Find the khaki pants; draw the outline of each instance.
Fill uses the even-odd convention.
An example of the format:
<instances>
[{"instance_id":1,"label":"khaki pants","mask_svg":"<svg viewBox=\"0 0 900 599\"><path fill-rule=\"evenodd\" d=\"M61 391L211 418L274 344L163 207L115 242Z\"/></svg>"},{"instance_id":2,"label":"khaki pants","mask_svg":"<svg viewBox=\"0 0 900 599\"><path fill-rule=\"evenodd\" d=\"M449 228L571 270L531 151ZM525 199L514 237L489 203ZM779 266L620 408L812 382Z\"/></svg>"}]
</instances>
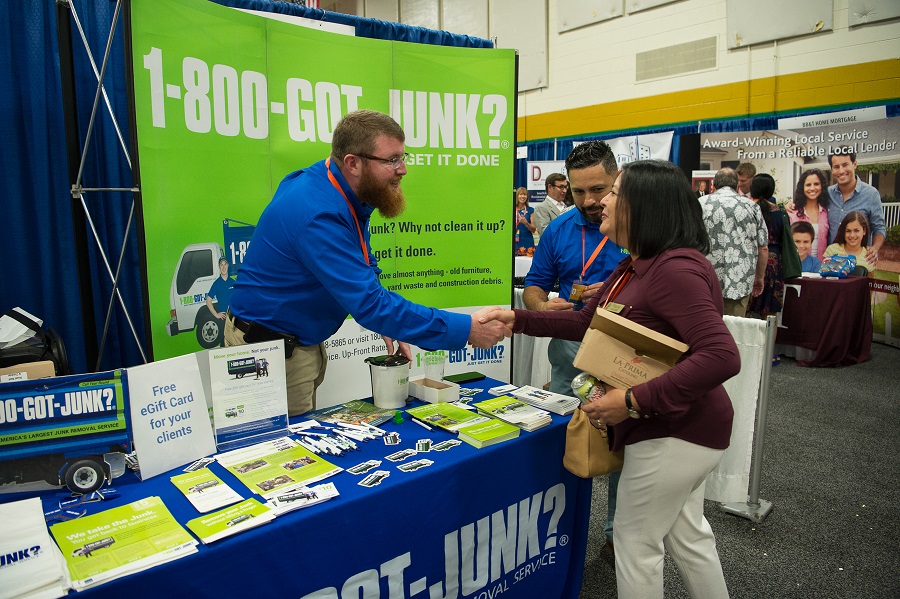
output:
<instances>
[{"instance_id":1,"label":"khaki pants","mask_svg":"<svg viewBox=\"0 0 900 599\"><path fill-rule=\"evenodd\" d=\"M747 308L749 303L750 296L749 295L736 300L732 299L724 298L724 311L723 315L728 315L740 317L746 317Z\"/></svg>"},{"instance_id":2,"label":"khaki pants","mask_svg":"<svg viewBox=\"0 0 900 599\"><path fill-rule=\"evenodd\" d=\"M290 359L285 361L285 370L287 389L288 411L289 416L297 416L316 408L316 388L323 382L327 364L327 358L323 343L314 346L296 347ZM235 327L233 318L230 314L226 321L224 336L225 346L236 346L245 344L243 332Z\"/></svg>"}]
</instances>

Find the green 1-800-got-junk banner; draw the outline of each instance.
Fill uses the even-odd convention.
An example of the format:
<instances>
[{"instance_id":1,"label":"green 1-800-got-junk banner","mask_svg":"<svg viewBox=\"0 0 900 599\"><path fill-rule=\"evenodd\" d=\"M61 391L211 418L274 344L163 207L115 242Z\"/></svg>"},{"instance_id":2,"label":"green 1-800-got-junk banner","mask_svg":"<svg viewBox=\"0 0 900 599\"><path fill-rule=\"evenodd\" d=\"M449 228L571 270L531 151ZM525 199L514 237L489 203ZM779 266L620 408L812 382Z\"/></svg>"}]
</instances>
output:
<instances>
[{"instance_id":1,"label":"green 1-800-got-junk banner","mask_svg":"<svg viewBox=\"0 0 900 599\"><path fill-rule=\"evenodd\" d=\"M131 0L134 97L149 297L148 306L154 357L160 359L219 345L223 326L205 303L210 286L220 275L217 261L223 254L229 261L228 276L236 277L255 224L283 176L327 157L334 125L349 111L366 108L391 114L404 128L411 157L403 183L408 209L399 219L372 221L372 246L383 272L382 285L416 302L466 313L485 305L509 305L511 278L511 197L513 166L515 53L510 50L443 47L359 38L297 26L198 0ZM327 344L330 371L319 393L321 406L371 394L364 357L385 352L381 338L349 320ZM505 343L486 351L470 348L448 352L448 373L474 369L505 380L509 374L509 346Z\"/></svg>"}]
</instances>

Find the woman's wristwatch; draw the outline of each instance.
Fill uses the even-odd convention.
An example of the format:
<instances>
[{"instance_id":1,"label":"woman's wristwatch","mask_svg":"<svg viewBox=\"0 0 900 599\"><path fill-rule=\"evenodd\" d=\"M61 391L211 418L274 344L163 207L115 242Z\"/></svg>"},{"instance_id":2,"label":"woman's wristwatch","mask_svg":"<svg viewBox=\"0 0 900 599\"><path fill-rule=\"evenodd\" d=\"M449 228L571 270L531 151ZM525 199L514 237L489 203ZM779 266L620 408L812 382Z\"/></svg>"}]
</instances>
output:
<instances>
[{"instance_id":1,"label":"woman's wristwatch","mask_svg":"<svg viewBox=\"0 0 900 599\"><path fill-rule=\"evenodd\" d=\"M631 398L631 390L630 388L625 391L625 404L629 414L629 418L639 419L640 415L634 408Z\"/></svg>"}]
</instances>

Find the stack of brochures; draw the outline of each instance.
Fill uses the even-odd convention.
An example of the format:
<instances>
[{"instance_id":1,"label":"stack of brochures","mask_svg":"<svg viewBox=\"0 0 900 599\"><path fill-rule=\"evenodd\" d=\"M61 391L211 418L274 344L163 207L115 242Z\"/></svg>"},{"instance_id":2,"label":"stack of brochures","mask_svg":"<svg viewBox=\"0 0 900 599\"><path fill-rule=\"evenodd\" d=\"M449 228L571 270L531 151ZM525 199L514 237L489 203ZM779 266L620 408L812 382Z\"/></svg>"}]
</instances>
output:
<instances>
[{"instance_id":1,"label":"stack of brochures","mask_svg":"<svg viewBox=\"0 0 900 599\"><path fill-rule=\"evenodd\" d=\"M345 403L320 409L306 413L304 418L334 423L340 422L357 425L367 424L375 426L388 421L394 416L395 410L378 408L370 402L363 400L354 400Z\"/></svg>"},{"instance_id":2,"label":"stack of brochures","mask_svg":"<svg viewBox=\"0 0 900 599\"><path fill-rule=\"evenodd\" d=\"M196 553L198 543L175 519L159 497L153 496L126 505L51 526L50 531L65 558L72 581L72 588L82 590Z\"/></svg>"},{"instance_id":3,"label":"stack of brochures","mask_svg":"<svg viewBox=\"0 0 900 599\"><path fill-rule=\"evenodd\" d=\"M47 531L41 499L33 498L0 505L0 572L0 597L26 598L31 597L61 597L67 594L69 585L65 561Z\"/></svg>"},{"instance_id":4,"label":"stack of brochures","mask_svg":"<svg viewBox=\"0 0 900 599\"><path fill-rule=\"evenodd\" d=\"M218 540L261 525L271 521L275 518L275 514L268 506L264 505L255 499L251 498L237 504L207 515L196 518L187 522L187 526L205 545Z\"/></svg>"},{"instance_id":5,"label":"stack of brochures","mask_svg":"<svg viewBox=\"0 0 900 599\"><path fill-rule=\"evenodd\" d=\"M407 409L407 413L415 419L427 425L437 427L455 433L465 426L481 423L490 420L487 417L449 403L435 403Z\"/></svg>"},{"instance_id":6,"label":"stack of brochures","mask_svg":"<svg viewBox=\"0 0 900 599\"><path fill-rule=\"evenodd\" d=\"M532 431L552 423L550 413L545 410L529 405L508 395L504 395L499 397L474 404L480 413L505 421L527 431Z\"/></svg>"},{"instance_id":7,"label":"stack of brochures","mask_svg":"<svg viewBox=\"0 0 900 599\"><path fill-rule=\"evenodd\" d=\"M463 441L477 448L480 448L516 438L520 435L520 430L517 426L495 419L491 419L486 422L465 426L459 429L459 440Z\"/></svg>"},{"instance_id":8,"label":"stack of brochures","mask_svg":"<svg viewBox=\"0 0 900 599\"><path fill-rule=\"evenodd\" d=\"M520 400L535 407L552 412L559 415L567 415L572 414L579 405L580 401L577 397L568 396L548 391L531 386L524 386L510 392L511 395Z\"/></svg>"}]
</instances>

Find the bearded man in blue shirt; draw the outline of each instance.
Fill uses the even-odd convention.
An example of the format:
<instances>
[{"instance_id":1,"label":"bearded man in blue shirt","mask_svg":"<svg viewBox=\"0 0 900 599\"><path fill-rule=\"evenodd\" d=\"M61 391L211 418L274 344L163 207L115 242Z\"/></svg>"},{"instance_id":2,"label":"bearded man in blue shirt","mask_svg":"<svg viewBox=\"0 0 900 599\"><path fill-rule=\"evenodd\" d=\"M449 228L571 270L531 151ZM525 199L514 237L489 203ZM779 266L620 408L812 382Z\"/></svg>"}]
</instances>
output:
<instances>
[{"instance_id":1,"label":"bearded man in blue shirt","mask_svg":"<svg viewBox=\"0 0 900 599\"><path fill-rule=\"evenodd\" d=\"M336 332L349 314L363 327L382 334L389 354L393 352L396 339L401 352L411 359L410 343L429 349L457 349L469 344L487 349L511 334L499 321L480 323L481 310L471 315L445 311L419 305L381 287L376 259L370 248L369 217L377 209L382 217L394 218L406 208L400 180L406 175L405 135L399 124L386 114L363 109L346 115L334 129L331 154L327 159L285 176L260 218L235 285L225 330L225 341L228 346L278 339L285 339L288 412L293 417L316 407L316 389L324 380L327 358L323 342Z\"/></svg>"}]
</instances>

